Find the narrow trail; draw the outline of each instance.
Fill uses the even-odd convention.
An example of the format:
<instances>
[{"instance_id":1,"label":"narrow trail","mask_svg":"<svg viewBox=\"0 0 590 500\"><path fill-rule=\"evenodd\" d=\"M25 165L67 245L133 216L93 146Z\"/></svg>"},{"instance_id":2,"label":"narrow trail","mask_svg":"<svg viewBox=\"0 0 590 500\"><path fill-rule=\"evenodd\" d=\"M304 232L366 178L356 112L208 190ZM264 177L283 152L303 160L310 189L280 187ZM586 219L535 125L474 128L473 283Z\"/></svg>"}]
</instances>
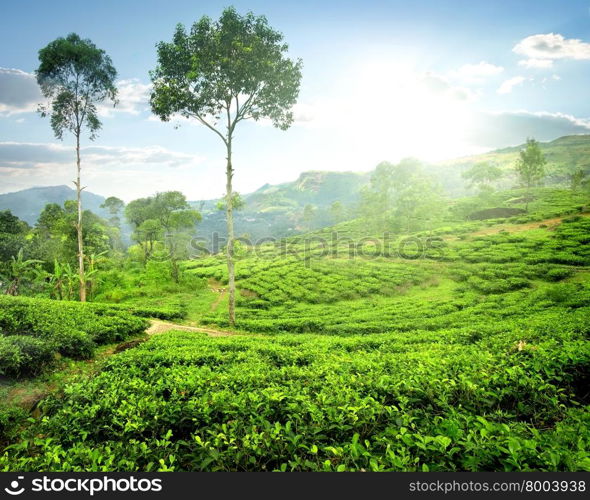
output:
<instances>
[{"instance_id":1,"label":"narrow trail","mask_svg":"<svg viewBox=\"0 0 590 500\"><path fill-rule=\"evenodd\" d=\"M150 320L150 326L146 331L147 335L161 334L172 330L187 331L205 333L209 336L214 337L222 337L235 335L235 333L227 331L183 325L156 320Z\"/></svg>"},{"instance_id":2,"label":"narrow trail","mask_svg":"<svg viewBox=\"0 0 590 500\"><path fill-rule=\"evenodd\" d=\"M214 293L218 294L218 296L211 305L210 309L212 312L215 311L227 293L227 289L222 285L222 283L212 278L208 282L210 290Z\"/></svg>"},{"instance_id":3,"label":"narrow trail","mask_svg":"<svg viewBox=\"0 0 590 500\"><path fill-rule=\"evenodd\" d=\"M553 230L560 225L564 218L570 217L574 215L578 215L582 217L590 217L590 213L584 212L585 213L574 214L552 218L520 224L507 224L509 223L500 224L486 228L470 233L470 236L480 236L496 234L502 231L506 231L510 233L514 233L538 228L542 225L546 226L546 229Z\"/></svg>"}]
</instances>

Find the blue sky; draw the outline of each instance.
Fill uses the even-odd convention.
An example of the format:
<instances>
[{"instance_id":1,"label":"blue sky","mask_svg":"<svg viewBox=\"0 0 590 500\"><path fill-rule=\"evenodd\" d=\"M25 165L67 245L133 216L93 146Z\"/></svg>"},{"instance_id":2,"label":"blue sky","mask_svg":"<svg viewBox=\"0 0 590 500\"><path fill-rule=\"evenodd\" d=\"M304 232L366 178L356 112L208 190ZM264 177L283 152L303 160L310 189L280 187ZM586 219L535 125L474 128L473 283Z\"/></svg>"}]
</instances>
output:
<instances>
[{"instance_id":1,"label":"blue sky","mask_svg":"<svg viewBox=\"0 0 590 500\"><path fill-rule=\"evenodd\" d=\"M249 192L264 184L293 180L303 171L315 169L368 171L382 160L396 161L411 154L430 162L523 142L528 135L547 141L562 135L590 132L590 102L587 91L590 74L590 1L515 0L508 2L472 1L235 1L236 9L266 15L271 25L284 33L292 56L304 59L303 79L294 127L283 133L263 123L246 123L239 129L235 147L236 189ZM149 89L149 72L156 64L155 43L170 39L177 22L189 25L205 14L216 18L229 2L128 0L124 2L29 1L5 3L0 24L0 193L38 185L69 184L74 174L73 137L53 138L48 121L35 114L38 92L32 74L38 64L37 51L52 40L73 31L91 40L109 53L119 73L120 104L117 110L103 109L103 129L95 142L84 141L83 179L91 192L131 199L167 189L180 189L191 199L220 197L223 192L224 151L218 138L198 124L180 121L180 128L153 119L146 100Z\"/></svg>"}]
</instances>

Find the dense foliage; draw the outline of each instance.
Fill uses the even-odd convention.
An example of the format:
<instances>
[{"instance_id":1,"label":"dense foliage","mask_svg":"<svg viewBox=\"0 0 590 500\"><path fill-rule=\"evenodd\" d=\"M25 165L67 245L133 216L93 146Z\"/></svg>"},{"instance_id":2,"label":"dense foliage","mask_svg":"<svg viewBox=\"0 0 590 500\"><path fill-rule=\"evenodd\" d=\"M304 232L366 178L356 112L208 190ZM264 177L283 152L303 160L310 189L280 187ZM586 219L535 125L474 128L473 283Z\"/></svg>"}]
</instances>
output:
<instances>
[{"instance_id":1,"label":"dense foliage","mask_svg":"<svg viewBox=\"0 0 590 500\"><path fill-rule=\"evenodd\" d=\"M0 374L12 376L36 375L47 365L55 360L55 354L81 359L91 358L96 345L120 341L143 332L148 324L145 320L135 316L124 310L102 305L28 298L0 296Z\"/></svg>"},{"instance_id":2,"label":"dense foliage","mask_svg":"<svg viewBox=\"0 0 590 500\"><path fill-rule=\"evenodd\" d=\"M588 470L588 413L580 409L590 352L583 336L588 334L587 309L546 317L529 325L506 322L487 327L480 323L470 331L447 329L371 335L362 337L282 336L275 338L236 338L211 340L194 334L178 333L163 335L110 361L95 379L68 387L64 399L54 399L43 404L47 415L35 430L44 437L31 436L8 450L3 459L4 467L21 470L524 470Z\"/></svg>"},{"instance_id":3,"label":"dense foliage","mask_svg":"<svg viewBox=\"0 0 590 500\"><path fill-rule=\"evenodd\" d=\"M457 216L412 234L380 235L362 221L344 222L334 228L255 247L240 246L237 253L237 335L212 338L193 332L167 332L104 360L92 377L79 377L35 406L39 417L30 422L19 408L0 407L0 437L6 445L0 463L3 470L204 470L405 471L590 470L589 453L590 279L590 223L583 194L543 188L534 190L528 213L508 219L466 221ZM9 376L34 375L59 352L76 358L85 355L68 349L120 341L146 328L143 316L189 321L213 328L228 328L225 310L227 273L222 256L212 255L179 263L179 283L170 278L169 263L134 258L131 250L123 263L100 270L96 297L108 305L7 297L2 300L0 351L2 367ZM489 193L489 203L523 205L523 191Z\"/></svg>"}]
</instances>

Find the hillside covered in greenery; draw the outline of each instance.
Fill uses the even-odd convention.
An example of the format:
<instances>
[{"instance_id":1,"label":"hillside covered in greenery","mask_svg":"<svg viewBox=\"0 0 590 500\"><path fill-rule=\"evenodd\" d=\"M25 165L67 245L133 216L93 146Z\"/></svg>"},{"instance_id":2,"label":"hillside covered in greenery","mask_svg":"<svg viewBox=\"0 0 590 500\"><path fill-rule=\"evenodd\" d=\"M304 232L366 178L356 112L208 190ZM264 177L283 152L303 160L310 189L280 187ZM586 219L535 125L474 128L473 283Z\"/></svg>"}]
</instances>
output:
<instances>
[{"instance_id":1,"label":"hillside covered in greenery","mask_svg":"<svg viewBox=\"0 0 590 500\"><path fill-rule=\"evenodd\" d=\"M283 237L331 226L344 220L357 218L362 191L369 183L374 171L363 173L328 171L306 171L297 180L276 185L267 184L255 191L242 195L243 207L235 214L236 233L257 240L270 237ZM523 145L432 164L422 163L423 169L450 196L458 198L475 192L465 184L463 173L478 163L488 163L501 169L507 174L496 182L497 187L507 189L518 185L518 180L511 172ZM547 159L547 183L567 186L571 183L571 174L577 171L590 172L590 134L564 137L539 145ZM30 189L14 193L0 194L0 210L9 210L30 225L35 224L47 203L55 203L61 206L64 202L75 198L75 191L65 186L57 186ZM220 200L190 201L190 205L201 212L202 220L198 227L198 233L210 243L212 233L217 233L222 237L226 234L225 215L219 207ZM106 201L104 197L85 192L83 196L84 207L96 214L108 219L109 211L101 206ZM131 229L124 223L122 230L125 241L130 241Z\"/></svg>"},{"instance_id":2,"label":"hillside covered in greenery","mask_svg":"<svg viewBox=\"0 0 590 500\"><path fill-rule=\"evenodd\" d=\"M113 265L101 270L96 299L118 305L86 304L6 297L3 301L0 365L7 380L3 385L2 435L6 447L0 462L5 470L554 470L589 470L589 411L588 388L590 304L590 219L587 212L588 194L552 188L536 189L526 215L469 222L452 215L429 229L393 236L387 241L370 226L356 221L259 247L242 248L237 264L238 303L236 327L229 327L225 310L227 273L222 255L182 261L180 282L171 279L165 262L150 261L147 266ZM99 349L100 363L91 371L74 369L80 357L92 356L97 343L114 346L140 334L138 346L112 356ZM25 421L27 400L21 394L59 378L64 369L70 375L34 406L37 419ZM196 331L168 331L141 338L145 324L136 315L173 319L178 327ZM495 205L522 199L523 191L496 192ZM88 339L87 352L71 351L69 341L77 335Z\"/></svg>"},{"instance_id":3,"label":"hillside covered in greenery","mask_svg":"<svg viewBox=\"0 0 590 500\"><path fill-rule=\"evenodd\" d=\"M586 479L556 473L590 471L590 130L582 64L589 62L590 48L578 26L588 6L543 3L542 8L439 4L415 6L411 1L314 7L313 17L302 14L300 5L268 4L269 17L229 6L210 18L216 6L154 2L116 10L98 1L73 11L58 3L47 5L33 36L26 36L32 13L15 5L7 10L5 45L20 37L24 44L8 58L19 57L29 66L0 68L0 174L6 187L29 188L0 195L0 473L96 472L102 477L65 479L43 477L43 491L93 492L162 493L162 476L142 488L134 476L146 472L544 472L530 478L471 480L472 475L432 476L420 483L433 495L443 483L455 492L585 493ZM244 194L242 179L266 179L295 179ZM71 30L56 38L55 30L86 20L99 44ZM481 154L431 164L412 155L435 158L522 143ZM5 491L16 496L28 489L14 479ZM218 199L190 200L189 193L224 194ZM269 23L269 18L283 21L289 38ZM535 29L568 28L570 34L531 31ZM175 22L196 15L201 15L190 26Z\"/></svg>"}]
</instances>

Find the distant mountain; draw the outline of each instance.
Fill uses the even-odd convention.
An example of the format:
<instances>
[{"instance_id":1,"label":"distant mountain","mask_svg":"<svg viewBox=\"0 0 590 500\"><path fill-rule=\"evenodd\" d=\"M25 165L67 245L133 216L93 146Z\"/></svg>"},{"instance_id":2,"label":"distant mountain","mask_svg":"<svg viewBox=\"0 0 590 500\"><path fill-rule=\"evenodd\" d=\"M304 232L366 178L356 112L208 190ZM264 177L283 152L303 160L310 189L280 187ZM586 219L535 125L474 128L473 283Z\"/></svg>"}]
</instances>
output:
<instances>
[{"instance_id":1,"label":"distant mountain","mask_svg":"<svg viewBox=\"0 0 590 500\"><path fill-rule=\"evenodd\" d=\"M236 235L248 235L251 240L258 240L262 238L286 236L303 229L310 229L309 225L304 228L303 211L306 205L312 205L315 209L315 215L310 227L315 228L324 227L335 223L329 212L330 205L338 200L346 207L350 207L358 202L360 189L369 182L370 173L339 172L327 171L309 171L301 174L297 180L276 185L266 184L254 192L242 196L245 203L244 209L235 213L234 220ZM217 210L217 199L191 202L193 206L201 211L203 219L197 228L200 236L212 241L215 233L224 236L226 232L225 212Z\"/></svg>"},{"instance_id":2,"label":"distant mountain","mask_svg":"<svg viewBox=\"0 0 590 500\"><path fill-rule=\"evenodd\" d=\"M369 182L370 174L366 173L322 171L309 171L302 173L296 181L272 186L268 184L263 186L256 191L244 197L249 208L257 212L281 211L286 208L297 207L303 208L306 204L311 204L317 207L329 207L335 200L347 204L357 201L360 189Z\"/></svg>"},{"instance_id":3,"label":"distant mountain","mask_svg":"<svg viewBox=\"0 0 590 500\"><path fill-rule=\"evenodd\" d=\"M62 185L60 186L36 187L12 193L0 194L0 210L8 209L14 214L31 225L35 224L41 212L47 203L58 203L61 207L66 200L76 200L76 191L68 186ZM105 198L90 192L82 191L82 200L83 208L105 217L108 214L99 206L104 202Z\"/></svg>"},{"instance_id":4,"label":"distant mountain","mask_svg":"<svg viewBox=\"0 0 590 500\"><path fill-rule=\"evenodd\" d=\"M364 173L323 171L308 171L302 173L297 180L275 185L266 184L252 193L243 195L246 206L235 214L236 235L249 235L252 240L269 237L280 237L311 229L316 229L335 224L328 207L336 200L349 210L349 216L359 200L359 192L370 180L371 172ZM500 183L498 187L507 188L515 186L515 178L511 173L523 145L500 149L479 155L469 156L423 166L426 172L436 178L450 197L458 197L466 194L465 181L460 174L477 162L488 161L510 172ZM590 174L590 135L564 136L541 145L548 161L548 184L567 183L567 173L580 167ZM75 200L75 191L67 186L59 186L30 188L19 192L0 194L0 210L7 209L30 224L34 224L47 203L56 203L63 205L64 200ZM216 209L217 200L192 201L191 205L203 212L203 219L198 228L199 235L211 240L214 233L225 235L225 213ZM83 207L101 216L108 216L100 207L105 198L89 192L83 192ZM303 211L306 204L315 207L315 215L311 223L303 220ZM127 237L130 228L124 228L124 232Z\"/></svg>"}]
</instances>

